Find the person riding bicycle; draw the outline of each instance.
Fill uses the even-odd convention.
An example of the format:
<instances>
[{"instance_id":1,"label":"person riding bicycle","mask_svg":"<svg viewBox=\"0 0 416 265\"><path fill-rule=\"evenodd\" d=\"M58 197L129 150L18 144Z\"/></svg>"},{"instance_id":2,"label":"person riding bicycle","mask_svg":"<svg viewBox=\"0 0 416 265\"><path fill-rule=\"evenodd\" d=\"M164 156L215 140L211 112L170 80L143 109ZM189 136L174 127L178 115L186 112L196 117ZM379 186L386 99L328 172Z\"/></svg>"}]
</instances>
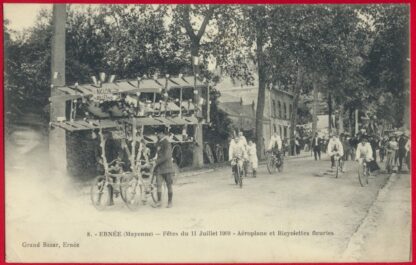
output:
<instances>
[{"instance_id":1,"label":"person riding bicycle","mask_svg":"<svg viewBox=\"0 0 416 265\"><path fill-rule=\"evenodd\" d=\"M367 162L367 166L370 172L373 172L379 170L379 167L376 162L373 155L373 148L369 142L368 143L368 139L366 135L362 135L360 139L360 143L357 145L356 154L356 161L361 165L363 164L363 160Z\"/></svg>"},{"instance_id":2,"label":"person riding bicycle","mask_svg":"<svg viewBox=\"0 0 416 265\"><path fill-rule=\"evenodd\" d=\"M240 137L235 137L233 141L232 139L232 144L230 144L229 151L229 160L231 163L232 168L232 172L234 173L236 168L236 162L238 159L238 164L242 169L244 165L244 161L247 157L245 144L241 142Z\"/></svg>"},{"instance_id":3,"label":"person riding bicycle","mask_svg":"<svg viewBox=\"0 0 416 265\"><path fill-rule=\"evenodd\" d=\"M280 136L277 132L274 132L272 136L271 137L268 148L268 151L271 151L275 156L279 155L279 154L282 150L282 140Z\"/></svg>"},{"instance_id":4,"label":"person riding bicycle","mask_svg":"<svg viewBox=\"0 0 416 265\"><path fill-rule=\"evenodd\" d=\"M331 159L331 168L334 168L335 166L335 156L337 155L339 156L339 160L341 161L344 154L343 146L336 134L333 134L331 138L328 143L327 149L327 153L330 157ZM341 171L343 170L342 168Z\"/></svg>"},{"instance_id":5,"label":"person riding bicycle","mask_svg":"<svg viewBox=\"0 0 416 265\"><path fill-rule=\"evenodd\" d=\"M358 145L357 146L355 157L357 162L361 165L362 165L363 161L369 162L373 160L373 151L371 146L366 136L362 136Z\"/></svg>"}]
</instances>

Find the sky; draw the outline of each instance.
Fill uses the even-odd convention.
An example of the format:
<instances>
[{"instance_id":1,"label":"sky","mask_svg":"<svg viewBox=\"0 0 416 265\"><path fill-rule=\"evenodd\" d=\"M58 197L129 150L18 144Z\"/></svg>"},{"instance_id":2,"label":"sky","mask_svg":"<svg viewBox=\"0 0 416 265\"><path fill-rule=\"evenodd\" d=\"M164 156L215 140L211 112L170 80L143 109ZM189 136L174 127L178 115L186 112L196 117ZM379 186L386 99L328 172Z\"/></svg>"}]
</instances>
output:
<instances>
[{"instance_id":1,"label":"sky","mask_svg":"<svg viewBox=\"0 0 416 265\"><path fill-rule=\"evenodd\" d=\"M14 4L10 4L4 3L4 18L10 21L9 29L20 31L26 28L31 27L35 23L37 15L41 9L41 8L52 9L52 4L18 4L12 3Z\"/></svg>"}]
</instances>

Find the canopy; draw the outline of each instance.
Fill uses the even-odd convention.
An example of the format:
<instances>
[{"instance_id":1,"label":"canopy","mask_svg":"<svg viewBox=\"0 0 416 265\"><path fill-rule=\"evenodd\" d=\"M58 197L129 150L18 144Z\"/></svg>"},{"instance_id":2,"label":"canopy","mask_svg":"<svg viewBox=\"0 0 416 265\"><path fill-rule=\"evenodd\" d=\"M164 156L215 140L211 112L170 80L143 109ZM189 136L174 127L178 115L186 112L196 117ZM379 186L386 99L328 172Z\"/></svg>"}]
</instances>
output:
<instances>
[{"instance_id":1,"label":"canopy","mask_svg":"<svg viewBox=\"0 0 416 265\"><path fill-rule=\"evenodd\" d=\"M76 95L80 97L85 96L91 96L101 94L138 93L160 93L165 87L169 90L173 89L190 87L190 88L194 86L194 76L188 76L186 77L180 77L164 78L154 79L132 80L124 80L118 81L111 83L103 83L100 85L86 84L62 87L58 87L59 90L67 94L72 95ZM203 87L207 84L203 84L201 80L197 78L197 87Z\"/></svg>"}]
</instances>

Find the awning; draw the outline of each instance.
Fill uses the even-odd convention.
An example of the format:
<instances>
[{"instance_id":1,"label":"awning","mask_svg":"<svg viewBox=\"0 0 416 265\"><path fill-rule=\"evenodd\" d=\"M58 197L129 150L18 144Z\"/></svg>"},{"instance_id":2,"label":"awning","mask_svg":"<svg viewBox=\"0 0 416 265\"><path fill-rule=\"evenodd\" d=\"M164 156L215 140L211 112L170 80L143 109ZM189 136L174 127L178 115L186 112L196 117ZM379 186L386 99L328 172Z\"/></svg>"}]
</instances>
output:
<instances>
[{"instance_id":1,"label":"awning","mask_svg":"<svg viewBox=\"0 0 416 265\"><path fill-rule=\"evenodd\" d=\"M92 121L88 121L81 120L77 121L72 121L54 122L53 121L52 126L59 127L71 132L74 131L90 130L99 129L105 129L114 128L118 127L118 123L115 121L110 120Z\"/></svg>"},{"instance_id":2,"label":"awning","mask_svg":"<svg viewBox=\"0 0 416 265\"><path fill-rule=\"evenodd\" d=\"M194 76L181 77L183 78L175 77L167 79L165 78L137 80L126 80L118 81L111 83L104 83L100 86L96 85L88 84L73 86L57 87L57 89L67 94L73 95L84 96L89 96L101 94L105 93L108 94L131 93L160 93L162 89L167 88L167 90L181 88L194 88ZM206 87L198 77L197 83L197 87Z\"/></svg>"}]
</instances>

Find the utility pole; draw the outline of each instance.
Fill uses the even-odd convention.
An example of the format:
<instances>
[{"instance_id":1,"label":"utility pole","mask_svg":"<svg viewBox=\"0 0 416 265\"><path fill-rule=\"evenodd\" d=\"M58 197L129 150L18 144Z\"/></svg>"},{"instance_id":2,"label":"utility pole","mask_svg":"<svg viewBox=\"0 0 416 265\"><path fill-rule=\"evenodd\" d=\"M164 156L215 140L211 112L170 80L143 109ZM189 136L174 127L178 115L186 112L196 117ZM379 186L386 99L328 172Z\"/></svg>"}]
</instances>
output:
<instances>
[{"instance_id":1,"label":"utility pole","mask_svg":"<svg viewBox=\"0 0 416 265\"><path fill-rule=\"evenodd\" d=\"M355 112L355 134L357 134L359 129L358 126L358 109L356 109Z\"/></svg>"},{"instance_id":2,"label":"utility pole","mask_svg":"<svg viewBox=\"0 0 416 265\"><path fill-rule=\"evenodd\" d=\"M50 113L50 122L56 122L59 117L65 117L65 101L56 99L60 94L57 88L65 85L65 73L66 49L65 44L66 34L65 30L66 22L66 4L53 4L53 33L51 49L51 83L50 90L51 88ZM60 128L52 128L49 132L49 148L50 160L49 160L53 170L56 170L62 173L66 173L66 131Z\"/></svg>"}]
</instances>

